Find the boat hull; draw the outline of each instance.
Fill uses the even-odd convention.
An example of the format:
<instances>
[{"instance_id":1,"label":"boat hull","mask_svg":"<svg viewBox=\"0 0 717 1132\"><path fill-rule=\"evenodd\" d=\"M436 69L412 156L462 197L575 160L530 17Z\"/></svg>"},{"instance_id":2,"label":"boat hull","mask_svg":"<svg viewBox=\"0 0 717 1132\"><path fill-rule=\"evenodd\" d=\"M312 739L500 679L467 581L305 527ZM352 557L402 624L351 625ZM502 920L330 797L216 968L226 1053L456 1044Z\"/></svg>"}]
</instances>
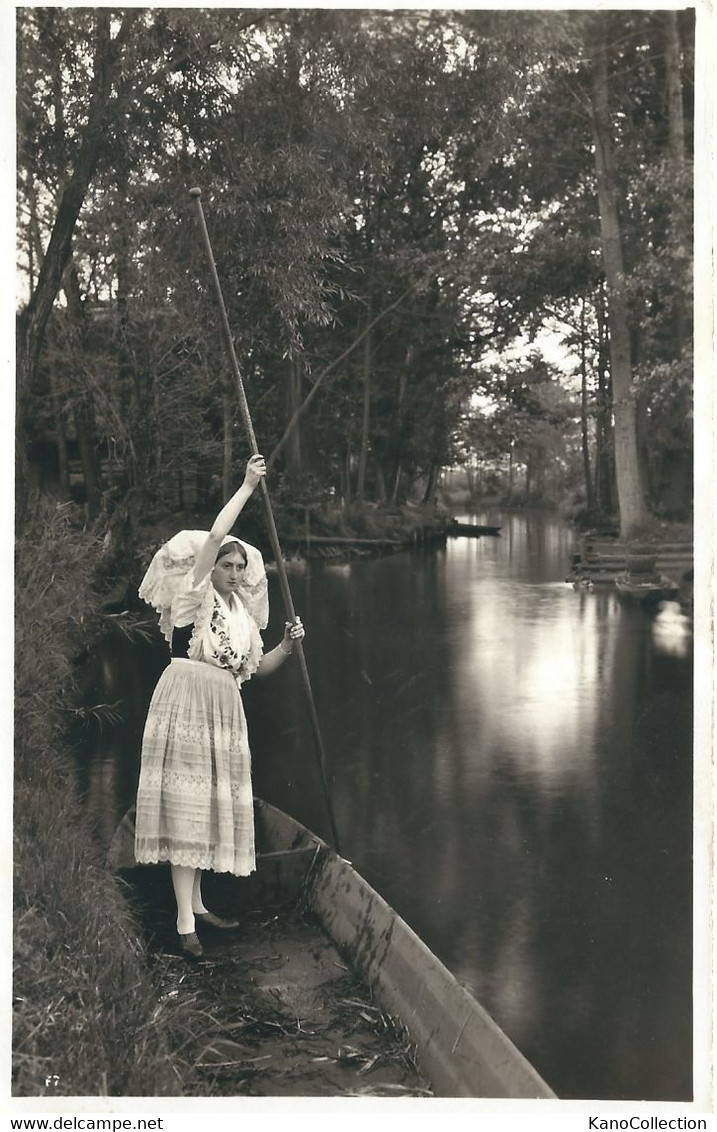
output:
<instances>
[{"instance_id":1,"label":"boat hull","mask_svg":"<svg viewBox=\"0 0 717 1132\"><path fill-rule=\"evenodd\" d=\"M639 604L655 605L661 601L674 599L679 594L679 586L669 578L663 576L656 580L642 582L636 581L626 575L620 575L615 580L615 585L619 596L625 600L635 602Z\"/></svg>"},{"instance_id":2,"label":"boat hull","mask_svg":"<svg viewBox=\"0 0 717 1132\"><path fill-rule=\"evenodd\" d=\"M489 525L461 523L456 520L452 520L451 524L446 529L446 533L450 535L459 536L478 537L487 536L496 537L500 536L502 527Z\"/></svg>"},{"instance_id":3,"label":"boat hull","mask_svg":"<svg viewBox=\"0 0 717 1132\"><path fill-rule=\"evenodd\" d=\"M385 1011L400 1018L417 1046L420 1069L437 1096L456 1097L527 1098L552 1097L556 1096L491 1017L461 985L413 931L349 864L330 851L322 852L313 869L307 889L308 902L329 935L371 989L375 1000Z\"/></svg>"},{"instance_id":4,"label":"boat hull","mask_svg":"<svg viewBox=\"0 0 717 1132\"><path fill-rule=\"evenodd\" d=\"M241 908L261 908L300 902L314 914L337 949L370 989L377 1006L403 1023L416 1047L420 1069L437 1097L555 1098L555 1094L498 1025L402 919L350 864L338 855L324 841L282 811L261 800L255 800L257 870L250 878L238 879L227 874L206 874L210 883L212 904L219 912L234 913ZM136 867L133 854L134 824L131 812L119 826L109 853L109 863L115 870Z\"/></svg>"}]
</instances>

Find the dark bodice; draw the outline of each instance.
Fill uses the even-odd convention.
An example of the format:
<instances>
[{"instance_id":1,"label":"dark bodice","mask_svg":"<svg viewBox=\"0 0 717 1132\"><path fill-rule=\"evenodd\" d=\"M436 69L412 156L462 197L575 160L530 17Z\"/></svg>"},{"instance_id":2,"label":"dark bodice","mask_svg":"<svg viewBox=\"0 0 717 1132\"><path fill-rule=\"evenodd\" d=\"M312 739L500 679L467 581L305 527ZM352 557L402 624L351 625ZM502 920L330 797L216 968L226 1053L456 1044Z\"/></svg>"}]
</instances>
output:
<instances>
[{"instance_id":1,"label":"dark bodice","mask_svg":"<svg viewBox=\"0 0 717 1132\"><path fill-rule=\"evenodd\" d=\"M194 629L194 624L173 629L170 649L172 657L179 658L188 658L188 652L192 634Z\"/></svg>"}]
</instances>

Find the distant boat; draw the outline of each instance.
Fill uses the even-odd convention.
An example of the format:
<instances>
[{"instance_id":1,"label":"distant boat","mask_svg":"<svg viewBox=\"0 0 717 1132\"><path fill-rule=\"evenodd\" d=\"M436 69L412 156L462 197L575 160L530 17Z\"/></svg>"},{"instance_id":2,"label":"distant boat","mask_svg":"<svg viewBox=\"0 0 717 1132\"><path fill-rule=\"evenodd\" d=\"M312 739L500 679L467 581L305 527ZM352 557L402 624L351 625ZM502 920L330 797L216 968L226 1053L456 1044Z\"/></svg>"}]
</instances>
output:
<instances>
[{"instance_id":1,"label":"distant boat","mask_svg":"<svg viewBox=\"0 0 717 1132\"><path fill-rule=\"evenodd\" d=\"M642 604L656 604L664 600L671 600L679 594L679 586L671 579L663 575L645 580L638 581L627 573L621 573L615 579L615 583L619 596L628 600Z\"/></svg>"},{"instance_id":2,"label":"distant boat","mask_svg":"<svg viewBox=\"0 0 717 1132\"><path fill-rule=\"evenodd\" d=\"M228 874L213 874L213 891L224 914L243 907L266 909L273 916L279 908L300 905L316 918L343 960L368 987L376 1006L402 1023L416 1047L416 1063L435 1096L499 1098L555 1098L555 1094L488 1013L455 978L402 919L362 877L324 841L275 806L255 800L257 872L239 881ZM134 814L127 813L114 836L108 859L111 867L147 869L134 863ZM303 966L293 972L288 958L281 972L282 983L307 977Z\"/></svg>"},{"instance_id":3,"label":"distant boat","mask_svg":"<svg viewBox=\"0 0 717 1132\"><path fill-rule=\"evenodd\" d=\"M446 529L446 533L450 535L457 535L473 537L488 536L499 536L502 529L501 526L461 523L454 518Z\"/></svg>"}]
</instances>

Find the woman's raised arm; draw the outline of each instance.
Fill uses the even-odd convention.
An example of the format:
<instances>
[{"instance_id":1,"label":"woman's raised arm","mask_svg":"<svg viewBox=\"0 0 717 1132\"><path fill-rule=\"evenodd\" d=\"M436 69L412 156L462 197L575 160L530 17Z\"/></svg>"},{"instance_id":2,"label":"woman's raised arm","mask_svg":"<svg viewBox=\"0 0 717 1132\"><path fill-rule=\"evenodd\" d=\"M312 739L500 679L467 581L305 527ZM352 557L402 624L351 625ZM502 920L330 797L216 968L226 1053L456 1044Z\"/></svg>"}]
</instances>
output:
<instances>
[{"instance_id":1,"label":"woman's raised arm","mask_svg":"<svg viewBox=\"0 0 717 1132\"><path fill-rule=\"evenodd\" d=\"M266 466L264 457L258 454L251 457L247 464L244 481L241 486L220 511L215 520L208 536L197 556L194 569L194 578L197 583L202 580L209 571L213 569L222 541L230 531L251 495L260 481L266 474Z\"/></svg>"}]
</instances>

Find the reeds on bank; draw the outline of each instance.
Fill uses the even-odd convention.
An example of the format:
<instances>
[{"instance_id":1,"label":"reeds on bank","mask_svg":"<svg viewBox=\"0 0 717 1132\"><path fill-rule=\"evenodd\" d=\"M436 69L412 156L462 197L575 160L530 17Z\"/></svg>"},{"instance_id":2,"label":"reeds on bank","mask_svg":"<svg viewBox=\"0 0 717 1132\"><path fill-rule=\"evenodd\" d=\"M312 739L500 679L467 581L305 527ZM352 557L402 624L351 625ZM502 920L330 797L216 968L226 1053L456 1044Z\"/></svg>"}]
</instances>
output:
<instances>
[{"instance_id":1,"label":"reeds on bank","mask_svg":"<svg viewBox=\"0 0 717 1132\"><path fill-rule=\"evenodd\" d=\"M76 789L67 725L76 704L73 663L97 614L97 600L92 593L92 577L102 546L83 529L73 507L42 506L26 536L18 541L16 563L15 697L16 701L14 838L13 1094L20 1096L174 1095L183 1091L169 1051L167 1012L157 1011L158 994L144 956L140 931L123 897L120 884L103 866Z\"/></svg>"},{"instance_id":2,"label":"reeds on bank","mask_svg":"<svg viewBox=\"0 0 717 1132\"><path fill-rule=\"evenodd\" d=\"M158 994L147 965L137 926L113 877L104 869L85 827L86 822L69 775L59 759L50 761L31 779L17 782L15 813L15 899L13 1083L14 1095L149 1096L181 1094L181 1083L173 1067L168 1043L154 1020Z\"/></svg>"}]
</instances>

